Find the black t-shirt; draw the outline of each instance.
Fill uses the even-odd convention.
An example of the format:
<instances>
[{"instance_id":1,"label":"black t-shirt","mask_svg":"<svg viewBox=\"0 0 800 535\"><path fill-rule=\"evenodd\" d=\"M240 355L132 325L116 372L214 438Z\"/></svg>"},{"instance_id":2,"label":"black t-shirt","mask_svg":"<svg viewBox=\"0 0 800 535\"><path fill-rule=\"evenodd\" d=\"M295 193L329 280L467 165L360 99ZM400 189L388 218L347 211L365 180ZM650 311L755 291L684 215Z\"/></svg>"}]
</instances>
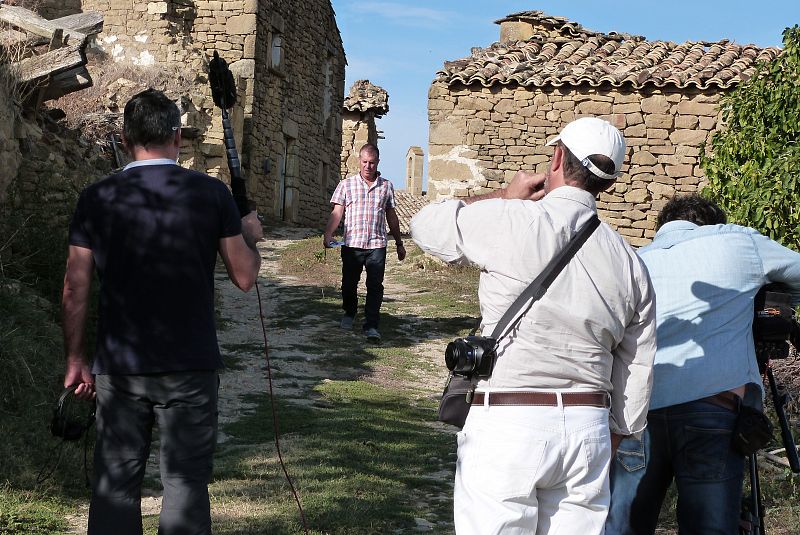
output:
<instances>
[{"instance_id":1,"label":"black t-shirt","mask_svg":"<svg viewBox=\"0 0 800 535\"><path fill-rule=\"evenodd\" d=\"M69 245L91 248L100 281L99 319L93 372L97 374L148 374L181 371L216 369L222 367L214 319L214 270L220 238L241 234L241 221L233 197L225 184L204 174L173 165L145 165L130 168L89 186L81 193L69 230Z\"/></svg>"}]
</instances>

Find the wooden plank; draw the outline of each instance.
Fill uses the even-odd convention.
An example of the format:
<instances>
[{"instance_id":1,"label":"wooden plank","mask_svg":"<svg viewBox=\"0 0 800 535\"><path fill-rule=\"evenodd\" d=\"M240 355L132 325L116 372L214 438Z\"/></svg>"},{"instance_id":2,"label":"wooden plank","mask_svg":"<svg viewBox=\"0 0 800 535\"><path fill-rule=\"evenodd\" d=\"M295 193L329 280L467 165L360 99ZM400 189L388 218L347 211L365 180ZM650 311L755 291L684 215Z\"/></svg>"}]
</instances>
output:
<instances>
[{"instance_id":1,"label":"wooden plank","mask_svg":"<svg viewBox=\"0 0 800 535\"><path fill-rule=\"evenodd\" d=\"M102 13L97 11L88 11L50 20L53 25L68 30L73 30L88 35L93 35L101 32L103 28L104 18Z\"/></svg>"},{"instance_id":2,"label":"wooden plank","mask_svg":"<svg viewBox=\"0 0 800 535\"><path fill-rule=\"evenodd\" d=\"M55 19L49 21L55 26L68 30L74 30L89 36L97 34L101 32L104 24L104 18L102 13L97 11L91 11L83 13L79 13ZM40 36L30 36L35 38L32 44L37 45L48 43L48 39Z\"/></svg>"},{"instance_id":3,"label":"wooden plank","mask_svg":"<svg viewBox=\"0 0 800 535\"><path fill-rule=\"evenodd\" d=\"M50 40L58 27L51 22L39 16L33 12L18 6L11 6L0 3L0 20L31 33L44 37ZM78 30L68 29L64 32L64 40L66 44L84 43L87 38L86 34L76 31Z\"/></svg>"},{"instance_id":4,"label":"wooden plank","mask_svg":"<svg viewBox=\"0 0 800 535\"><path fill-rule=\"evenodd\" d=\"M57 74L86 64L87 62L83 49L83 45L74 45L55 50L38 56L33 56L22 60L12 65L21 83L27 83L35 81L52 74Z\"/></svg>"},{"instance_id":5,"label":"wooden plank","mask_svg":"<svg viewBox=\"0 0 800 535\"><path fill-rule=\"evenodd\" d=\"M93 82L89 73L85 66L80 67L57 74L50 77L49 84L43 92L42 102L59 98L67 94L93 86Z\"/></svg>"}]
</instances>

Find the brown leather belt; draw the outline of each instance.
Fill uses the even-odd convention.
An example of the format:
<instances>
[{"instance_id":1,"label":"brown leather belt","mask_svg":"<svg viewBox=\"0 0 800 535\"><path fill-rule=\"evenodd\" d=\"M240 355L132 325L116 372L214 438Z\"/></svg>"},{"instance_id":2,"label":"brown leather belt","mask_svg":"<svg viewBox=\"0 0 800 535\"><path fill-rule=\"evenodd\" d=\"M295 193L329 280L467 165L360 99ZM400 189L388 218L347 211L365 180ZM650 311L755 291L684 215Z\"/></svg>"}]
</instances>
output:
<instances>
[{"instance_id":1,"label":"brown leather belt","mask_svg":"<svg viewBox=\"0 0 800 535\"><path fill-rule=\"evenodd\" d=\"M558 398L556 393L552 392L490 392L488 405L495 406L558 406ZM609 395L604 392L561 392L563 406L587 406L609 408ZM475 392L472 401L472 405L483 405L485 393Z\"/></svg>"},{"instance_id":2,"label":"brown leather belt","mask_svg":"<svg viewBox=\"0 0 800 535\"><path fill-rule=\"evenodd\" d=\"M724 391L709 397L703 398L700 401L711 403L734 412L738 412L741 400L740 397L732 392Z\"/></svg>"}]
</instances>

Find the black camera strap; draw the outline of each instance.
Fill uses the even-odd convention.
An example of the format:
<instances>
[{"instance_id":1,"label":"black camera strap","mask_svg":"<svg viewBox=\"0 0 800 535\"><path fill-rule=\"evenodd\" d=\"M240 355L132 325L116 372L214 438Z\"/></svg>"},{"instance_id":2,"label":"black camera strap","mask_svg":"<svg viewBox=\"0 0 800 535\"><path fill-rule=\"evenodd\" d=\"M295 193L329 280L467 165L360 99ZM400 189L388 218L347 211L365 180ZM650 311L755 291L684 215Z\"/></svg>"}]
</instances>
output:
<instances>
[{"instance_id":1,"label":"black camera strap","mask_svg":"<svg viewBox=\"0 0 800 535\"><path fill-rule=\"evenodd\" d=\"M599 225L600 221L595 213L578 233L570 240L564 249L554 256L545 268L518 297L509 307L494 328L491 337L496 340L495 347L499 344L500 340L520 321L522 317L532 306L535 302L543 296L551 284ZM513 323L510 321L516 317Z\"/></svg>"}]
</instances>

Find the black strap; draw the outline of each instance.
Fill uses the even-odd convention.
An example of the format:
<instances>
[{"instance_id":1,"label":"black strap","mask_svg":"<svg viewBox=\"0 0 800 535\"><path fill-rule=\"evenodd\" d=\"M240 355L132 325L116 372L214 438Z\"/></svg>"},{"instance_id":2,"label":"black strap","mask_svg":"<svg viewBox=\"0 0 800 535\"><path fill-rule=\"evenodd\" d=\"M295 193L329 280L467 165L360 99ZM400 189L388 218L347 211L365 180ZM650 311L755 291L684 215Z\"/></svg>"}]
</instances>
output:
<instances>
[{"instance_id":1,"label":"black strap","mask_svg":"<svg viewBox=\"0 0 800 535\"><path fill-rule=\"evenodd\" d=\"M551 284L601 222L595 213L584 226L570 241L564 249L554 256L542 272L530 284L510 306L498 322L493 331L491 337L496 339L498 344L502 337L515 326L536 301L542 297ZM516 320L506 328L508 323L516 316Z\"/></svg>"}]
</instances>

